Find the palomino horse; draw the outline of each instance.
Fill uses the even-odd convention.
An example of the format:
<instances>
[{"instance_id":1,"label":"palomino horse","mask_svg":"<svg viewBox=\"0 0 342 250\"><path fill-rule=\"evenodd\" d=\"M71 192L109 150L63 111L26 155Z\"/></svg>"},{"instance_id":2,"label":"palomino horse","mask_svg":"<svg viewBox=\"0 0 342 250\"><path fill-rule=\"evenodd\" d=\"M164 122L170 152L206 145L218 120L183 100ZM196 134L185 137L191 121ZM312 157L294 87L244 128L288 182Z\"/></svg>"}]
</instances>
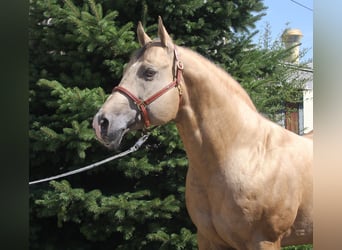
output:
<instances>
[{"instance_id":1,"label":"palomino horse","mask_svg":"<svg viewBox=\"0 0 342 250\"><path fill-rule=\"evenodd\" d=\"M280 245L289 245L311 243L313 238L313 186L312 163L313 154L312 140L297 135L268 120L258 113L250 98L240 85L228 74L208 60L193 51L175 45L163 25L161 18L159 18L158 34L160 39L151 40L139 22L137 33L141 47L131 59L124 72L121 82L113 91L94 118L93 125L98 139L109 148L117 148L126 132L154 125L161 125L171 121L176 123L189 160L189 166L186 181L186 205L191 218L197 229L199 249L280 249Z\"/></svg>"}]
</instances>

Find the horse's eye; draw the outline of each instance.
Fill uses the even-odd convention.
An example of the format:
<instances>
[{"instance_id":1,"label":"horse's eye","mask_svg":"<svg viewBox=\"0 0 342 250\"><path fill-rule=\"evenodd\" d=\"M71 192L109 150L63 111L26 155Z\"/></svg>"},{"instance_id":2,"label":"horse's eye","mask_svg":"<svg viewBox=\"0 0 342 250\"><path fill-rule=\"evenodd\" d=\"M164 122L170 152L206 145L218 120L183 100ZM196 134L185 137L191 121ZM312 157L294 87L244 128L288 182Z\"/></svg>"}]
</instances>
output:
<instances>
[{"instance_id":1,"label":"horse's eye","mask_svg":"<svg viewBox=\"0 0 342 250\"><path fill-rule=\"evenodd\" d=\"M150 68L149 68L145 70L144 75L146 80L153 80L153 78L156 73L156 71Z\"/></svg>"}]
</instances>

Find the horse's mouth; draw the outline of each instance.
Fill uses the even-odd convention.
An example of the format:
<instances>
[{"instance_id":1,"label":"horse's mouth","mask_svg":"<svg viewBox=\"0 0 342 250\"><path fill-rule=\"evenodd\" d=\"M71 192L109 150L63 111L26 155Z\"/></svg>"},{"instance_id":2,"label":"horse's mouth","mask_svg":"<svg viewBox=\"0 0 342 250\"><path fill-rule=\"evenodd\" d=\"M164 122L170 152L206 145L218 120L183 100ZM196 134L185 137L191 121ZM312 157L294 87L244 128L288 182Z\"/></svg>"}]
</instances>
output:
<instances>
[{"instance_id":1,"label":"horse's mouth","mask_svg":"<svg viewBox=\"0 0 342 250\"><path fill-rule=\"evenodd\" d=\"M105 147L109 148L108 149L117 151L119 149L124 136L130 129L128 128L124 129L121 129L104 137L101 141Z\"/></svg>"}]
</instances>

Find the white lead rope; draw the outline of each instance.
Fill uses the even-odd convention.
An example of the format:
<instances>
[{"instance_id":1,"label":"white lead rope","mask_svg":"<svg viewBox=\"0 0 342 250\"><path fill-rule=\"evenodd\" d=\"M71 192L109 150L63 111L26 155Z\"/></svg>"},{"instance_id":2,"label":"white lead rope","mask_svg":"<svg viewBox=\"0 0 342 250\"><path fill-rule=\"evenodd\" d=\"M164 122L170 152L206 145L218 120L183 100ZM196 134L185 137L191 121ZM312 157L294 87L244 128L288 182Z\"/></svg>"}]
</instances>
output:
<instances>
[{"instance_id":1,"label":"white lead rope","mask_svg":"<svg viewBox=\"0 0 342 250\"><path fill-rule=\"evenodd\" d=\"M47 178L37 180L29 182L29 185L35 184L52 180L72 175L89 170L103 164L113 160L127 155L138 150L144 143L148 138L150 134L145 134L140 138L139 138L137 142L129 149L123 152L100 161L84 167L82 168L71 171L61 174Z\"/></svg>"}]
</instances>

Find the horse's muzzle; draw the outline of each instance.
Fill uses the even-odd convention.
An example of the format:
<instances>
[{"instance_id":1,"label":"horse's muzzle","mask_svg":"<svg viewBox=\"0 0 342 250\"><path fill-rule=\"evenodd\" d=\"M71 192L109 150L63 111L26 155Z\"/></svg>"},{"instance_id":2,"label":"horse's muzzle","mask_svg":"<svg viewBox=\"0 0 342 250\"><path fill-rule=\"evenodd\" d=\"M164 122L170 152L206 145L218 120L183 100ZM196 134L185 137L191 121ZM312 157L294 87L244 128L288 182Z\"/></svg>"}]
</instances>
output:
<instances>
[{"instance_id":1,"label":"horse's muzzle","mask_svg":"<svg viewBox=\"0 0 342 250\"><path fill-rule=\"evenodd\" d=\"M95 116L93 120L92 126L93 126L97 139L103 144L110 149L114 149L114 150L118 149L121 143L123 137L129 130L126 125L122 124L122 126L120 126L120 121L119 123L115 123L113 122L113 118L111 116L107 116L101 112L98 112Z\"/></svg>"}]
</instances>

